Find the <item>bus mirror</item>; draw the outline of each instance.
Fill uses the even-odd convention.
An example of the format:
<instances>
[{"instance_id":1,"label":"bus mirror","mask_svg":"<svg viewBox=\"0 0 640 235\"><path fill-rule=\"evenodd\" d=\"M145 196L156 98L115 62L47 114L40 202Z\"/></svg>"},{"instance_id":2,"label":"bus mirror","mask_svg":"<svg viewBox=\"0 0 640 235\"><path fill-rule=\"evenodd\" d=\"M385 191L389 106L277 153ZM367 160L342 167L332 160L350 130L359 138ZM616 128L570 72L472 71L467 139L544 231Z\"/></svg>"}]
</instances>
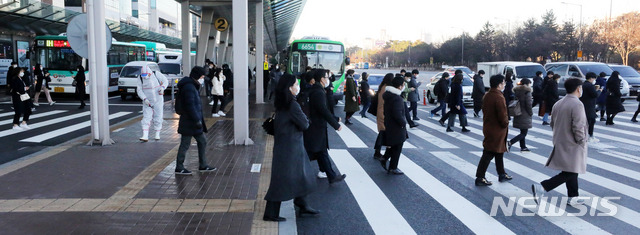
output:
<instances>
[{"instance_id":1,"label":"bus mirror","mask_svg":"<svg viewBox=\"0 0 640 235\"><path fill-rule=\"evenodd\" d=\"M350 57L346 57L345 62L346 65L350 65Z\"/></svg>"}]
</instances>

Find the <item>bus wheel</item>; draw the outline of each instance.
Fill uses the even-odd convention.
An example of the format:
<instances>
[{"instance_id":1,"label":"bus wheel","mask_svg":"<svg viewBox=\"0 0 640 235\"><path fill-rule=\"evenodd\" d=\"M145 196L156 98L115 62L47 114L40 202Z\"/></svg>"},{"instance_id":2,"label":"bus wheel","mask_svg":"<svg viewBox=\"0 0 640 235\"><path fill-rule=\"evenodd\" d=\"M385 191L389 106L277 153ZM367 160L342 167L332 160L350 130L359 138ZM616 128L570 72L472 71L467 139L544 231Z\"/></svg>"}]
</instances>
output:
<instances>
[{"instance_id":1,"label":"bus wheel","mask_svg":"<svg viewBox=\"0 0 640 235\"><path fill-rule=\"evenodd\" d=\"M121 94L121 100L124 101L126 100L127 96L126 94Z\"/></svg>"}]
</instances>

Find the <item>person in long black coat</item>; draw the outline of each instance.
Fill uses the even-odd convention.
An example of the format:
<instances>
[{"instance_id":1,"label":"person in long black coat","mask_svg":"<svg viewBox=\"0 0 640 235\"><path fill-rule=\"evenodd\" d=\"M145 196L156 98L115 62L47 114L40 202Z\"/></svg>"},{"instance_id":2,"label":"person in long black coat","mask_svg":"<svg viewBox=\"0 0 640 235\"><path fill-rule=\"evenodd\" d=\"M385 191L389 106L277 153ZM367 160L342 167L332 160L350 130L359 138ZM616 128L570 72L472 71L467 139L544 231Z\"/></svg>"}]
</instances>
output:
<instances>
[{"instance_id":1,"label":"person in long black coat","mask_svg":"<svg viewBox=\"0 0 640 235\"><path fill-rule=\"evenodd\" d=\"M448 117L446 114L447 98L449 94L449 74L446 72L444 72L441 78L436 83L434 88L434 92L437 96L437 101L439 104L439 106L431 111L431 117L436 116L438 111L442 110L442 116L440 120L439 121L442 126L445 126L444 122ZM436 89L440 90L436 93Z\"/></svg>"},{"instance_id":2,"label":"person in long black coat","mask_svg":"<svg viewBox=\"0 0 640 235\"><path fill-rule=\"evenodd\" d=\"M601 86L600 87L600 94L597 99L597 108L600 112L600 121L606 121L605 115L606 109L606 101L607 93L606 85L607 81L606 77L606 73L602 72L601 72L596 80L595 85Z\"/></svg>"},{"instance_id":3,"label":"person in long black coat","mask_svg":"<svg viewBox=\"0 0 640 235\"><path fill-rule=\"evenodd\" d=\"M333 83L335 80L335 75L333 75L329 70L325 70L326 74L328 74L330 83L324 88L326 93L325 92L327 102L327 106L329 110L332 115L335 115L335 108L337 104L336 98L334 96L334 88ZM312 76L314 75L309 75Z\"/></svg>"},{"instance_id":4,"label":"person in long black coat","mask_svg":"<svg viewBox=\"0 0 640 235\"><path fill-rule=\"evenodd\" d=\"M13 125L12 129L18 131L30 129L27 123L31 114L31 104L32 104L30 99L22 101L20 97L21 95L28 94L29 88L28 84L24 83L24 69L20 68L15 68L13 72L14 76L9 79L9 84L11 84L11 91L12 103L14 108L14 112ZM20 123L20 119L21 115L23 118L22 123Z\"/></svg>"},{"instance_id":5,"label":"person in long black coat","mask_svg":"<svg viewBox=\"0 0 640 235\"><path fill-rule=\"evenodd\" d=\"M483 70L479 70L477 74L473 77L474 81L472 93L472 98L474 102L474 117L479 117L479 113L482 109L482 102L484 95L486 92L483 77L485 75L485 71Z\"/></svg>"},{"instance_id":6,"label":"person in long black coat","mask_svg":"<svg viewBox=\"0 0 640 235\"><path fill-rule=\"evenodd\" d=\"M275 101L274 103L276 110L274 121L274 139L272 169L270 185L264 198L267 202L263 219L267 221L284 221L285 219L279 216L280 203L294 198L294 204L300 208L300 212L306 214L316 214L319 212L313 209L306 204L305 196L311 193L316 188L316 183L311 165L304 147L303 135L303 131L309 127L309 121L296 100L300 87L295 77L289 74L284 74L281 78L275 89Z\"/></svg>"},{"instance_id":7,"label":"person in long black coat","mask_svg":"<svg viewBox=\"0 0 640 235\"><path fill-rule=\"evenodd\" d=\"M536 75L533 79L533 84L532 86L533 90L532 94L533 100L532 107L534 107L539 104L542 104L543 100L543 86L544 80L542 77L543 73L542 71L538 71L537 70Z\"/></svg>"},{"instance_id":8,"label":"person in long black coat","mask_svg":"<svg viewBox=\"0 0 640 235\"><path fill-rule=\"evenodd\" d=\"M76 89L75 93L78 99L80 100L81 104L78 109L84 109L85 105L86 106L84 101L86 94L86 87L85 83L86 79L85 74L85 70L83 66L78 64L77 68L77 72L76 76L73 77L76 82Z\"/></svg>"},{"instance_id":9,"label":"person in long black coat","mask_svg":"<svg viewBox=\"0 0 640 235\"><path fill-rule=\"evenodd\" d=\"M583 104L585 111L589 127L588 128L588 133L590 138L589 141L597 140L593 137L593 133L597 115L595 108L597 99L599 95L593 83L594 83L597 76L594 72L590 72L586 74L586 81L583 83L582 88L583 93L580 99Z\"/></svg>"},{"instance_id":10,"label":"person in long black coat","mask_svg":"<svg viewBox=\"0 0 640 235\"><path fill-rule=\"evenodd\" d=\"M543 117L543 125L549 125L548 118L548 116L551 112L555 103L559 100L558 85L558 81L561 76L557 74L553 74L553 79L547 81L545 85L544 92L545 115L545 117Z\"/></svg>"},{"instance_id":11,"label":"person in long black coat","mask_svg":"<svg viewBox=\"0 0 640 235\"><path fill-rule=\"evenodd\" d=\"M513 81L513 76L514 78L513 72L509 71L508 71L505 76L505 81L506 83L505 88L503 92L503 97L504 95L507 106L509 105L510 101L514 99L515 96L513 90L514 86Z\"/></svg>"},{"instance_id":12,"label":"person in long black coat","mask_svg":"<svg viewBox=\"0 0 640 235\"><path fill-rule=\"evenodd\" d=\"M200 86L199 79L203 79L206 73L205 68L198 66L194 66L191 71L189 77L185 77L180 80L177 85L180 91L177 101L182 106L183 112L180 116L178 129L177 131L181 136L181 140L177 155L175 173L177 175L192 175L192 172L185 168L183 164L188 150L191 144L191 139L194 138L197 142L199 162L199 172L210 172L217 169L207 165L206 158L206 137L203 133L207 132L202 109L202 104L199 92Z\"/></svg>"},{"instance_id":13,"label":"person in long black coat","mask_svg":"<svg viewBox=\"0 0 640 235\"><path fill-rule=\"evenodd\" d=\"M316 69L311 71L313 74L313 85L307 90L309 102L309 119L310 123L309 127L304 133L304 142L305 148L311 160L318 160L318 163L320 171L326 173L329 183L334 183L342 181L346 176L345 174L339 175L333 170L332 164L329 158L328 150L329 146L328 141L327 123L336 130L340 131L341 129L338 118L331 114L328 108L327 102L326 87L330 86L330 80L327 78L325 70Z\"/></svg>"},{"instance_id":14,"label":"person in long black coat","mask_svg":"<svg viewBox=\"0 0 640 235\"><path fill-rule=\"evenodd\" d=\"M50 90L49 84L51 81L48 71L44 69L42 65L38 64L37 63L36 68L34 71L34 75L36 78L35 92L34 102L34 106L39 106L38 102L40 93L44 92L48 102L51 105L55 104L56 102L52 100L50 94L49 90Z\"/></svg>"},{"instance_id":15,"label":"person in long black coat","mask_svg":"<svg viewBox=\"0 0 640 235\"><path fill-rule=\"evenodd\" d=\"M368 79L369 75L365 72L363 72L361 77L362 81L360 83L359 94L360 92L361 102L363 107L360 113L362 118L366 118L366 114L371 104L371 99L372 95L370 92L370 87L368 83Z\"/></svg>"},{"instance_id":16,"label":"person in long black coat","mask_svg":"<svg viewBox=\"0 0 640 235\"><path fill-rule=\"evenodd\" d=\"M463 102L463 95L462 82L464 78L462 74L458 74L453 77L451 85L451 92L449 95L449 107L450 111L447 113L448 119L447 132L453 132L452 128L454 125L456 115L458 115L460 120L460 124L462 127L462 132L467 132L471 131L466 128L467 124L466 116L467 112Z\"/></svg>"},{"instance_id":17,"label":"person in long black coat","mask_svg":"<svg viewBox=\"0 0 640 235\"><path fill-rule=\"evenodd\" d=\"M387 86L384 94L383 95L384 103L385 129L384 142L388 147L380 162L383 167L387 170L388 174L405 174L397 168L404 143L408 137L406 127L407 124L405 116L404 99L400 96L405 84L403 77L395 77L392 81L391 86ZM390 158L390 162L387 169L386 163Z\"/></svg>"},{"instance_id":18,"label":"person in long black coat","mask_svg":"<svg viewBox=\"0 0 640 235\"><path fill-rule=\"evenodd\" d=\"M614 125L613 120L618 113L626 111L622 104L620 86L621 80L619 77L619 71L614 71L607 81L606 85L608 94L607 93L606 104L607 118L606 125Z\"/></svg>"}]
</instances>

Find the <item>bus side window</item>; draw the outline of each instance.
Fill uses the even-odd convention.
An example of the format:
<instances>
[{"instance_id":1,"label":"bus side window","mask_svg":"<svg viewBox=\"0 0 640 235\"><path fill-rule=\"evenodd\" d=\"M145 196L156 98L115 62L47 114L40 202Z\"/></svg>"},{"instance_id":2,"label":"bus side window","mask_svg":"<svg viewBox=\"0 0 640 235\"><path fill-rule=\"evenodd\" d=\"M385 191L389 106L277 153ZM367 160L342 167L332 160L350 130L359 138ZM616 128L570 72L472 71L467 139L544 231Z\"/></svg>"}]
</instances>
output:
<instances>
[{"instance_id":1,"label":"bus side window","mask_svg":"<svg viewBox=\"0 0 640 235\"><path fill-rule=\"evenodd\" d=\"M292 66L291 70L293 73L297 73L302 72L300 68L300 53L298 52L293 52L292 55Z\"/></svg>"}]
</instances>

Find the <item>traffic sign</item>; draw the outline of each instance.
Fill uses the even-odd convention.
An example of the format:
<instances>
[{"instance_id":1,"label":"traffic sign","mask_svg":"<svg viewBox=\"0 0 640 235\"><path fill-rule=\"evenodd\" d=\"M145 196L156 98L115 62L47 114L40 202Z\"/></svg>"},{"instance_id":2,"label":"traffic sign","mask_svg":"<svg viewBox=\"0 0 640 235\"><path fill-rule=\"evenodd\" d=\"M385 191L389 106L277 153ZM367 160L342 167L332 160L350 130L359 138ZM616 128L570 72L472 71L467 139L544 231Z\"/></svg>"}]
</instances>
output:
<instances>
[{"instance_id":1,"label":"traffic sign","mask_svg":"<svg viewBox=\"0 0 640 235\"><path fill-rule=\"evenodd\" d=\"M268 62L264 62L264 66L263 64L264 70L269 70L269 63Z\"/></svg>"},{"instance_id":2,"label":"traffic sign","mask_svg":"<svg viewBox=\"0 0 640 235\"><path fill-rule=\"evenodd\" d=\"M582 58L583 54L583 53L580 49L577 53L577 57L580 58Z\"/></svg>"},{"instance_id":3,"label":"traffic sign","mask_svg":"<svg viewBox=\"0 0 640 235\"><path fill-rule=\"evenodd\" d=\"M217 30L221 32L226 31L228 29L229 25L227 19L220 17L222 18L219 18L214 21L214 25Z\"/></svg>"}]
</instances>

